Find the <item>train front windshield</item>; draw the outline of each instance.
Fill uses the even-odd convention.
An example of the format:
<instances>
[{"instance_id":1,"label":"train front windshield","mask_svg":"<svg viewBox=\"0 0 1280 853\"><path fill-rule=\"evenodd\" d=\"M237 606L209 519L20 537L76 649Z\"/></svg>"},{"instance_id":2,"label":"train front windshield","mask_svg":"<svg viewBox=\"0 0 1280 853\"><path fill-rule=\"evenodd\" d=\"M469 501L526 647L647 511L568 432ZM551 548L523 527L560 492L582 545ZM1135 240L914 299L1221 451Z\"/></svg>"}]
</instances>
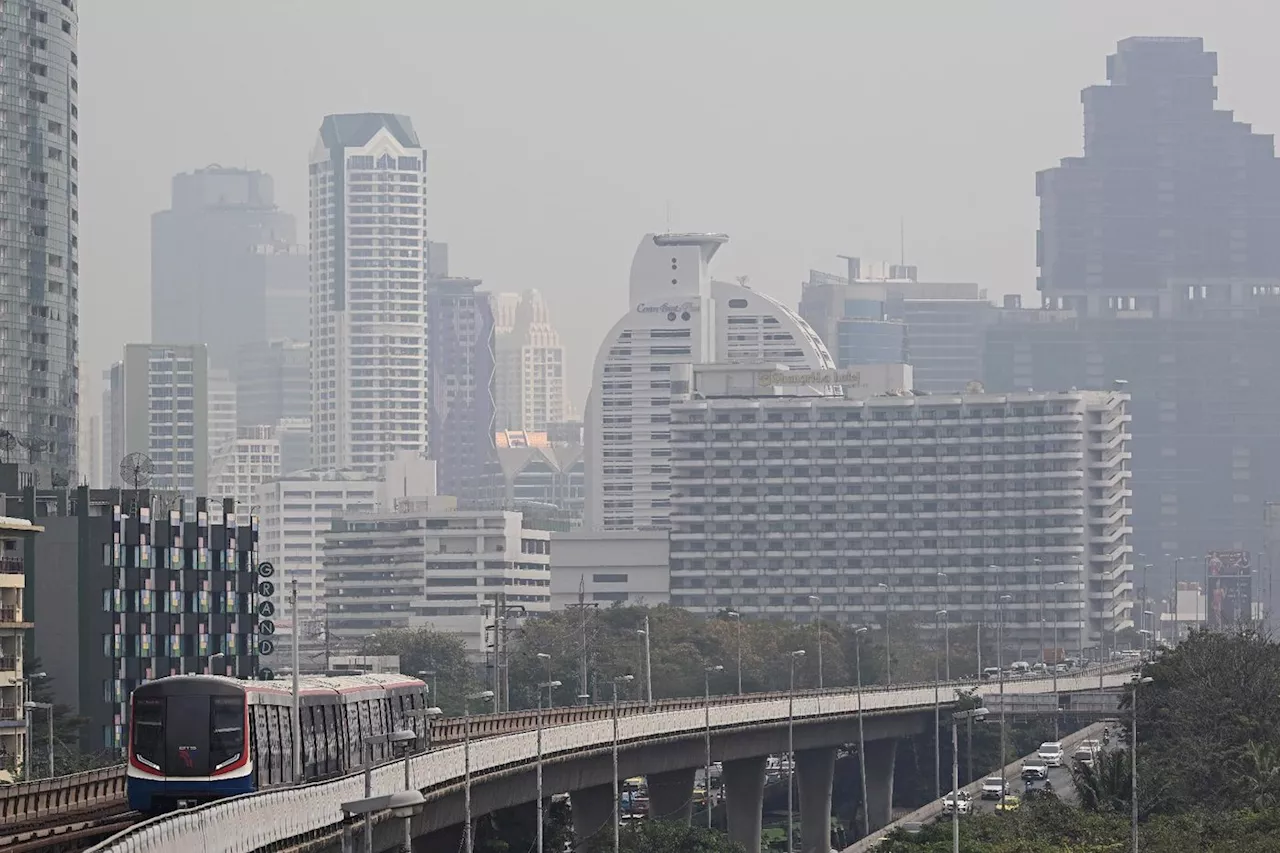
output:
<instances>
[{"instance_id":1,"label":"train front windshield","mask_svg":"<svg viewBox=\"0 0 1280 853\"><path fill-rule=\"evenodd\" d=\"M244 696L212 696L205 694L184 695L135 696L133 710L133 753L139 763L167 776L208 776L238 761L245 754Z\"/></svg>"}]
</instances>

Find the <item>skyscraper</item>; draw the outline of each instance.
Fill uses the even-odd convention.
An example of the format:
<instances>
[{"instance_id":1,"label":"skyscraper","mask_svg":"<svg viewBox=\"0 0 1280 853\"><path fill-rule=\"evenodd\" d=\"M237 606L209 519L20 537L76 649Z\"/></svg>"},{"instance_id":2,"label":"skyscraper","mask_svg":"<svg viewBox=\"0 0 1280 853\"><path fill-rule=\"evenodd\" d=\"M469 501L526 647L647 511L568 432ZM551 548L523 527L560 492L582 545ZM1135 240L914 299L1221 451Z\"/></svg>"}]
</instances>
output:
<instances>
[{"instance_id":1,"label":"skyscraper","mask_svg":"<svg viewBox=\"0 0 1280 853\"><path fill-rule=\"evenodd\" d=\"M1273 136L1255 133L1228 110L1215 109L1217 54L1204 51L1202 38L1125 38L1107 61L1108 85L1091 86L1082 91L1084 110L1084 156L1067 158L1036 176L1041 212L1037 244L1038 284L1047 308L1150 310L1168 280L1208 277L1276 277L1280 272L1280 167L1274 155Z\"/></svg>"},{"instance_id":2,"label":"skyscraper","mask_svg":"<svg viewBox=\"0 0 1280 853\"><path fill-rule=\"evenodd\" d=\"M311 359L314 465L375 472L398 451L426 452L428 436L425 186L425 154L407 116L368 113L327 116L310 157Z\"/></svg>"},{"instance_id":3,"label":"skyscraper","mask_svg":"<svg viewBox=\"0 0 1280 853\"><path fill-rule=\"evenodd\" d=\"M210 383L207 348L203 345L177 346L130 344L125 346L124 359L106 372L106 431L110 444L106 467L113 475L110 486L138 486L177 492L189 497L205 494L208 482L210 411ZM119 473L119 463L130 453L147 454L154 468L152 479L133 483ZM234 437L234 411L231 426Z\"/></svg>"},{"instance_id":4,"label":"skyscraper","mask_svg":"<svg viewBox=\"0 0 1280 853\"><path fill-rule=\"evenodd\" d=\"M168 344L208 344L212 367L236 374L241 346L280 337L307 338L307 260L297 247L295 217L275 206L273 179L263 172L215 166L173 176L171 208L152 215L152 342Z\"/></svg>"},{"instance_id":5,"label":"skyscraper","mask_svg":"<svg viewBox=\"0 0 1280 853\"><path fill-rule=\"evenodd\" d=\"M717 361L736 362L761 360L814 370L834 368L834 362L816 333L800 316L775 299L741 285L711 280L709 269L711 258L728 237L722 234L650 234L643 237L632 260L627 313L608 331L596 357L585 422L587 496L584 526L598 530L662 529L667 526L670 509L670 432L671 370L674 365Z\"/></svg>"},{"instance_id":6,"label":"skyscraper","mask_svg":"<svg viewBox=\"0 0 1280 853\"><path fill-rule=\"evenodd\" d=\"M309 418L311 414L309 363L309 345L304 341L277 339L248 344L241 350L240 367L236 383L237 424L241 427L276 424L283 419Z\"/></svg>"},{"instance_id":7,"label":"skyscraper","mask_svg":"<svg viewBox=\"0 0 1280 853\"><path fill-rule=\"evenodd\" d=\"M478 496L485 467L494 457L494 322L486 294L475 292L481 281L466 278L432 277L428 283L429 440L430 457L437 462L438 488L443 494L470 498Z\"/></svg>"},{"instance_id":8,"label":"skyscraper","mask_svg":"<svg viewBox=\"0 0 1280 853\"><path fill-rule=\"evenodd\" d=\"M34 0L6 7L0 34L0 153L0 296L5 311L0 312L0 444L7 459L35 463L43 483L76 481L77 456L79 281L78 250L78 97L77 14L72 4L54 0Z\"/></svg>"},{"instance_id":9,"label":"skyscraper","mask_svg":"<svg viewBox=\"0 0 1280 853\"><path fill-rule=\"evenodd\" d=\"M548 309L540 293L529 289L512 301L512 294L498 294L495 301L504 309L515 300L515 309L511 312L509 329L498 334L495 347L497 358L495 390L498 429L544 431L549 423L561 423L569 417L565 383L565 351L557 331L551 323Z\"/></svg>"}]
</instances>

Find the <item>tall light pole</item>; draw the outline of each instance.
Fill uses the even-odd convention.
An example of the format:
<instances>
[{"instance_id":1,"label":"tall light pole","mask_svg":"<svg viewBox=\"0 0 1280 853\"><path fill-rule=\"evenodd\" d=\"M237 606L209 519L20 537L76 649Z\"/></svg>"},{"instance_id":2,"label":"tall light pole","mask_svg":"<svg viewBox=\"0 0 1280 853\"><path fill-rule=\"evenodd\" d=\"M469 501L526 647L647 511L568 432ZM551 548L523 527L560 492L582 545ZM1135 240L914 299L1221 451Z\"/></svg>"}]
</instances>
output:
<instances>
[{"instance_id":1,"label":"tall light pole","mask_svg":"<svg viewBox=\"0 0 1280 853\"><path fill-rule=\"evenodd\" d=\"M704 780L705 802L708 829L712 829L712 806L711 783L712 764L710 726L710 698L709 685L711 674L724 671L723 665L712 665L704 667L704 735L705 757L705 776Z\"/></svg>"},{"instance_id":2,"label":"tall light pole","mask_svg":"<svg viewBox=\"0 0 1280 853\"><path fill-rule=\"evenodd\" d=\"M980 721L990 712L984 706L964 711L952 713L952 747L953 751L951 804L952 818L953 853L959 853L959 836L958 765L958 737L957 730L959 721L966 720L971 728L972 722L976 717Z\"/></svg>"},{"instance_id":3,"label":"tall light pole","mask_svg":"<svg viewBox=\"0 0 1280 853\"><path fill-rule=\"evenodd\" d=\"M860 649L862 637L869 629L865 626L860 626L854 630L855 640L855 658L857 693L857 713L859 742L858 747L859 772L862 791L863 837L869 835L869 821L866 785L865 741L864 737L863 718L862 685L860 659Z\"/></svg>"},{"instance_id":4,"label":"tall light pole","mask_svg":"<svg viewBox=\"0 0 1280 853\"><path fill-rule=\"evenodd\" d=\"M940 586L939 598L940 602L936 617L941 617L943 621L945 652L945 676L947 682L951 681L949 634L949 615L947 607L947 600L944 589L948 581L946 573L938 572L937 576ZM979 675L981 669L979 666Z\"/></svg>"},{"instance_id":5,"label":"tall light pole","mask_svg":"<svg viewBox=\"0 0 1280 853\"><path fill-rule=\"evenodd\" d=\"M544 841L543 751L542 733L544 725L542 696L545 688L548 698L548 706L553 689L562 686L560 681L549 680L538 685L537 752L536 777L536 804L537 820L536 849L537 853L543 853ZM537 658L545 658L550 666L550 656L540 652Z\"/></svg>"},{"instance_id":6,"label":"tall light pole","mask_svg":"<svg viewBox=\"0 0 1280 853\"><path fill-rule=\"evenodd\" d=\"M893 587L886 583L881 582L876 585L885 591L886 597L885 631L886 641L886 679L888 685L892 686L891 655L890 622L892 611L892 597Z\"/></svg>"},{"instance_id":7,"label":"tall light pole","mask_svg":"<svg viewBox=\"0 0 1280 853\"><path fill-rule=\"evenodd\" d=\"M30 706L36 704L31 701L32 690L31 681L47 678L47 673L42 671L22 677L22 702L25 730L22 761L23 774L28 779L35 778L31 770L33 748L32 715Z\"/></svg>"},{"instance_id":8,"label":"tall light pole","mask_svg":"<svg viewBox=\"0 0 1280 853\"><path fill-rule=\"evenodd\" d=\"M1138 722L1138 702L1139 686L1153 682L1152 677L1135 677L1133 682L1132 715L1132 722L1130 734L1131 770L1131 831L1132 853L1138 853L1138 777L1137 760L1138 738L1137 728Z\"/></svg>"},{"instance_id":9,"label":"tall light pole","mask_svg":"<svg viewBox=\"0 0 1280 853\"><path fill-rule=\"evenodd\" d=\"M742 616L740 612L732 610L724 611L724 615L735 620L736 624L737 684L737 695L743 695L742 666Z\"/></svg>"},{"instance_id":10,"label":"tall light pole","mask_svg":"<svg viewBox=\"0 0 1280 853\"><path fill-rule=\"evenodd\" d=\"M1059 723L1060 723L1058 682L1057 675L1057 654L1059 639L1058 609L1056 605L1054 611L1053 638L1055 654L1055 661L1052 672L1053 684L1053 690L1055 698L1054 723L1054 738L1056 742L1059 738ZM1061 601L1061 590L1066 584L1060 581L1054 584L1055 594L1055 605ZM1083 649L1083 638L1080 645Z\"/></svg>"},{"instance_id":11,"label":"tall light pole","mask_svg":"<svg viewBox=\"0 0 1280 853\"><path fill-rule=\"evenodd\" d=\"M299 678L300 660L299 646L300 642L297 579L290 579L289 603L292 623L291 631L292 685L291 697L292 767L292 779L295 784L301 782L302 772L301 729L301 712Z\"/></svg>"},{"instance_id":12,"label":"tall light pole","mask_svg":"<svg viewBox=\"0 0 1280 853\"><path fill-rule=\"evenodd\" d=\"M935 645L934 701L935 719L934 735L935 745L935 799L940 798L941 776L940 749L940 670L939 654ZM940 610L935 612L935 630L941 627L940 623L947 611Z\"/></svg>"},{"instance_id":13,"label":"tall light pole","mask_svg":"<svg viewBox=\"0 0 1280 853\"><path fill-rule=\"evenodd\" d=\"M1007 749L1006 705L1004 696L1005 678L1005 672L1003 666L1003 635L1005 604L1013 599L1011 595L1005 594L999 596L998 603L997 650L997 656L999 671L999 693L1001 701L1000 763L1003 797L1003 786L1007 785L1006 775Z\"/></svg>"},{"instance_id":14,"label":"tall light pole","mask_svg":"<svg viewBox=\"0 0 1280 853\"><path fill-rule=\"evenodd\" d=\"M1045 655L1045 568L1041 559L1037 557L1032 560L1038 571L1039 577L1040 621L1040 637L1039 644L1040 648L1039 661L1046 662Z\"/></svg>"},{"instance_id":15,"label":"tall light pole","mask_svg":"<svg viewBox=\"0 0 1280 853\"><path fill-rule=\"evenodd\" d=\"M222 652L215 652L217 653L210 654L208 658L208 665L211 676L212 674L213 662L216 660L225 660L226 655ZM225 676L226 667L225 662L223 666Z\"/></svg>"},{"instance_id":16,"label":"tall light pole","mask_svg":"<svg viewBox=\"0 0 1280 853\"><path fill-rule=\"evenodd\" d=\"M1173 585L1173 636L1175 644L1181 641L1181 635L1179 618L1180 612L1179 577L1180 562L1185 558L1178 555L1174 560Z\"/></svg>"},{"instance_id":17,"label":"tall light pole","mask_svg":"<svg viewBox=\"0 0 1280 853\"><path fill-rule=\"evenodd\" d=\"M816 595L809 595L807 600L815 606L815 613L817 649L818 687L821 691L824 687L823 664L823 652L822 643L823 639L822 628L821 598Z\"/></svg>"},{"instance_id":18,"label":"tall light pole","mask_svg":"<svg viewBox=\"0 0 1280 853\"><path fill-rule=\"evenodd\" d=\"M795 761L794 744L794 702L795 680L795 664L797 659L805 655L805 650L799 649L791 652L789 656L788 726L788 757L787 820L787 853L794 853L794 765Z\"/></svg>"},{"instance_id":19,"label":"tall light pole","mask_svg":"<svg viewBox=\"0 0 1280 853\"><path fill-rule=\"evenodd\" d=\"M646 613L643 619L643 627L635 632L643 638L643 642L646 701L649 705L653 705L653 690L651 664L650 627L649 617Z\"/></svg>"},{"instance_id":20,"label":"tall light pole","mask_svg":"<svg viewBox=\"0 0 1280 853\"><path fill-rule=\"evenodd\" d=\"M465 823L464 832L464 853L474 853L474 835L472 822L471 801L471 775L469 746L470 742L470 702L475 701L494 701L496 706L496 692L492 690L486 690L464 696L464 819Z\"/></svg>"},{"instance_id":21,"label":"tall light pole","mask_svg":"<svg viewBox=\"0 0 1280 853\"><path fill-rule=\"evenodd\" d=\"M23 706L26 715L28 735L27 751L24 757L24 771L27 765L34 767L34 758L31 740L31 719L33 710L42 710L46 713L48 728L48 736L47 749L49 778L54 778L54 746L53 703L26 701ZM28 774L28 778L34 778L33 774Z\"/></svg>"},{"instance_id":22,"label":"tall light pole","mask_svg":"<svg viewBox=\"0 0 1280 853\"><path fill-rule=\"evenodd\" d=\"M613 853L619 853L620 847L620 818L621 820L619 785L619 753L618 688L620 683L627 683L633 680L633 676L629 674L612 678L612 725L613 731L612 754L612 778L613 800L612 818L613 826Z\"/></svg>"}]
</instances>

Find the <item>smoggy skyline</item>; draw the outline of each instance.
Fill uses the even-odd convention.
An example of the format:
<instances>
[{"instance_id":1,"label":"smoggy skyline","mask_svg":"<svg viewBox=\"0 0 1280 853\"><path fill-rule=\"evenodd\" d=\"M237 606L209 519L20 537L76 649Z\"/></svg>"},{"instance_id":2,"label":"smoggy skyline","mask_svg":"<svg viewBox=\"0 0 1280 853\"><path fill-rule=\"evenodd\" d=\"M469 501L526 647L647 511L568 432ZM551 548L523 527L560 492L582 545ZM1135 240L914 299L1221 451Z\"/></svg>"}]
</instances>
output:
<instances>
[{"instance_id":1,"label":"smoggy skyline","mask_svg":"<svg viewBox=\"0 0 1280 853\"><path fill-rule=\"evenodd\" d=\"M261 169L275 177L277 199L306 232L307 155L325 113L390 110L410 115L427 151L430 238L450 243L452 273L482 278L488 290L541 289L569 349L571 398L580 408L600 336L625 307L627 272L635 242L646 230L716 230L732 235L713 267L717 279L748 275L751 285L794 305L809 267L842 272L836 253L858 254L867 262L897 261L903 220L906 258L927 279L979 281L991 294L1034 294L1035 172L1081 152L1081 87L1105 82L1105 57L1127 35L1199 35L1219 57L1219 105L1266 134L1280 128L1280 108L1268 90L1280 67L1269 34L1280 13L1262 0L1028 4L1018 2L805 4L787 8L706 0L691 11L666 0L627 10L582 2L465 4L380 0L355 11L298 0L224 0L214 6L133 0L84 6L81 19L82 371L93 387L125 343L149 338L150 215L168 206L171 176L213 163ZM84 410L97 411L96 394L88 394Z\"/></svg>"}]
</instances>

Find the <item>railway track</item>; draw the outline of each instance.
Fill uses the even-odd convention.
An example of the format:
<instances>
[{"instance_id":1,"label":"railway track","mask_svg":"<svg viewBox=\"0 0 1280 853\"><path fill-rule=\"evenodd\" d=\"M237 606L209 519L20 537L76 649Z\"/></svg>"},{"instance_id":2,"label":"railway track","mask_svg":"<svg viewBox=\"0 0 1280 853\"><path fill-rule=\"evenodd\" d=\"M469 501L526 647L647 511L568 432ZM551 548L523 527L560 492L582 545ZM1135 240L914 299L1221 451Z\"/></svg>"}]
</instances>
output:
<instances>
[{"instance_id":1,"label":"railway track","mask_svg":"<svg viewBox=\"0 0 1280 853\"><path fill-rule=\"evenodd\" d=\"M140 813L131 810L122 802L71 815L49 816L0 829L0 851L7 853L60 853L84 850L143 819Z\"/></svg>"}]
</instances>

